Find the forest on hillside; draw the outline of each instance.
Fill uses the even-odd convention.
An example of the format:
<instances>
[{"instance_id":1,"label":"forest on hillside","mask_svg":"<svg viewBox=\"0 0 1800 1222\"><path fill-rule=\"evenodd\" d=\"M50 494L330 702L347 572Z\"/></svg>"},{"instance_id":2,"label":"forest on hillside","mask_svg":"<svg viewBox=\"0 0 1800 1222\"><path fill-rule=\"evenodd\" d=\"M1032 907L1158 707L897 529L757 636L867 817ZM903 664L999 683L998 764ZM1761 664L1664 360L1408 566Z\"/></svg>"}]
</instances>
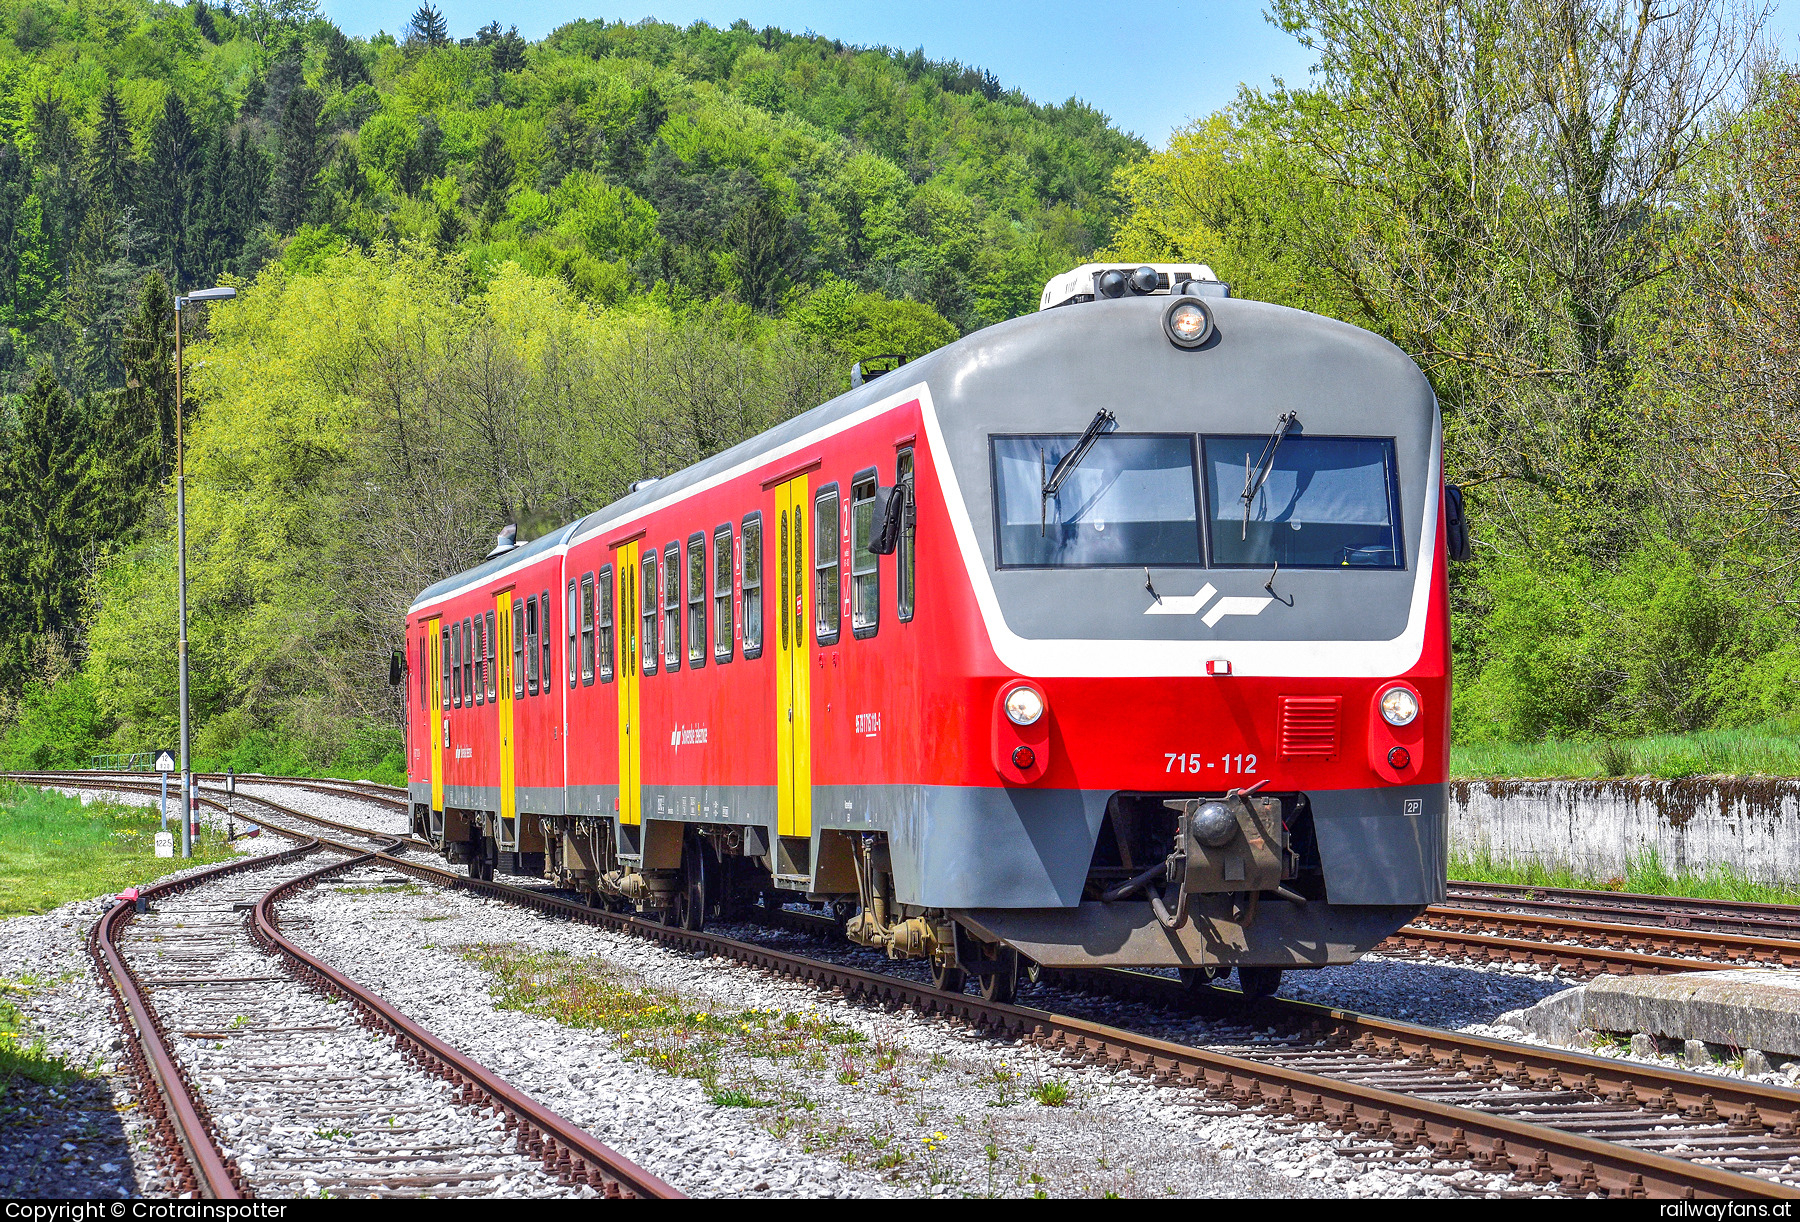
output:
<instances>
[{"instance_id":1,"label":"forest on hillside","mask_svg":"<svg viewBox=\"0 0 1800 1222\"><path fill-rule=\"evenodd\" d=\"M396 34L349 39L305 0L0 0L0 762L47 764L174 741L173 294L223 281L241 290L236 302L184 312L194 708L203 760L285 770L391 770L400 738L383 664L412 591L479 558L506 522L530 537L841 391L852 359L924 351L1033 308L1045 279L1089 258L1206 260L1242 295L1323 312L1385 334L1422 364L1444 403L1449 476L1469 490L1478 554L1452 571L1460 742L1598 739L1720 726L1797 727L1800 474L1795 467L1800 83L1759 37L1766 10L1733 0L1660 7L1619 0L1274 0L1270 17L1318 57L1307 80L1254 87L1153 150L1077 99L1045 105L973 66L770 28L576 21L533 43L500 24L454 31L428 2Z\"/></svg>"}]
</instances>

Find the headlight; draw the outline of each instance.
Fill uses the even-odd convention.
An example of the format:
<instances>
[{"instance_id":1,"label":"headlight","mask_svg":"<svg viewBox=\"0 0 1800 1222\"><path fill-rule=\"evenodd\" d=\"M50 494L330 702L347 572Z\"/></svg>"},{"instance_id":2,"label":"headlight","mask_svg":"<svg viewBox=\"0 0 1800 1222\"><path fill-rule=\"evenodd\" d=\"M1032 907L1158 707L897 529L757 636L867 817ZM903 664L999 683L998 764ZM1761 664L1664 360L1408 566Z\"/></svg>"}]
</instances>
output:
<instances>
[{"instance_id":1,"label":"headlight","mask_svg":"<svg viewBox=\"0 0 1800 1222\"><path fill-rule=\"evenodd\" d=\"M1044 709L1044 701L1037 691L1030 687L1022 685L1014 688L1007 694L1004 703L1005 712L1010 720L1017 725L1026 726L1033 724L1042 716Z\"/></svg>"},{"instance_id":2,"label":"headlight","mask_svg":"<svg viewBox=\"0 0 1800 1222\"><path fill-rule=\"evenodd\" d=\"M1419 713L1418 699L1408 689L1396 687L1388 690L1381 696L1381 712L1387 722L1395 726L1404 726L1412 722Z\"/></svg>"},{"instance_id":3,"label":"headlight","mask_svg":"<svg viewBox=\"0 0 1800 1222\"><path fill-rule=\"evenodd\" d=\"M1212 323L1209 312L1201 302L1193 298L1183 296L1166 310L1164 316L1165 332L1169 339L1179 347L1188 348L1198 347L1209 337Z\"/></svg>"}]
</instances>

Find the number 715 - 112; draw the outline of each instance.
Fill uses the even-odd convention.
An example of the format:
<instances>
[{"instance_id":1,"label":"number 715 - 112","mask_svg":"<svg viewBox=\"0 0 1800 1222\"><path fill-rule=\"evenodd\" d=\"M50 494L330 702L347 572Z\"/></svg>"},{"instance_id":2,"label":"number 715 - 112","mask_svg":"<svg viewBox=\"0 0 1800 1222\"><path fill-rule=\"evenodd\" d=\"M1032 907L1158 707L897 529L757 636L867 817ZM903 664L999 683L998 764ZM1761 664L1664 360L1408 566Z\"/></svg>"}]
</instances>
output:
<instances>
[{"instance_id":1,"label":"number 715 - 112","mask_svg":"<svg viewBox=\"0 0 1800 1222\"><path fill-rule=\"evenodd\" d=\"M1257 770L1257 756L1253 754L1224 754L1215 762L1208 761L1199 753L1184 753L1170 752L1165 754L1165 773L1199 774L1216 768L1227 774L1254 774Z\"/></svg>"}]
</instances>

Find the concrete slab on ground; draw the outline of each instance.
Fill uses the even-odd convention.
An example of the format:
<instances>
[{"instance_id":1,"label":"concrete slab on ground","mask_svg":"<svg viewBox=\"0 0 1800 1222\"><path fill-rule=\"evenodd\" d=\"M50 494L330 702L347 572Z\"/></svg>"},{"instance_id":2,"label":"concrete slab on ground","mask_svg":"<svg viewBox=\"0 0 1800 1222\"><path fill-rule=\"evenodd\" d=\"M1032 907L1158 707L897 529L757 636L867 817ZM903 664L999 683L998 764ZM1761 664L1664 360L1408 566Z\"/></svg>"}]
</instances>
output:
<instances>
[{"instance_id":1,"label":"concrete slab on ground","mask_svg":"<svg viewBox=\"0 0 1800 1222\"><path fill-rule=\"evenodd\" d=\"M1640 1032L1671 1039L1693 1040L1740 1049L1756 1049L1785 1056L1800 1056L1800 973L1747 969L1657 976L1603 976L1586 985L1583 1003L1583 1025L1594 1030L1628 1033Z\"/></svg>"},{"instance_id":2,"label":"concrete slab on ground","mask_svg":"<svg viewBox=\"0 0 1800 1222\"><path fill-rule=\"evenodd\" d=\"M1633 1035L1635 1051L1642 1036L1647 1051L1656 1039L1683 1042L1691 1056L1699 1045L1766 1053L1782 1057L1800 1057L1800 972L1747 969L1652 976L1602 976L1582 986L1551 995L1532 1007L1500 1015L1495 1021L1561 1045L1579 1044L1598 1031Z\"/></svg>"}]
</instances>

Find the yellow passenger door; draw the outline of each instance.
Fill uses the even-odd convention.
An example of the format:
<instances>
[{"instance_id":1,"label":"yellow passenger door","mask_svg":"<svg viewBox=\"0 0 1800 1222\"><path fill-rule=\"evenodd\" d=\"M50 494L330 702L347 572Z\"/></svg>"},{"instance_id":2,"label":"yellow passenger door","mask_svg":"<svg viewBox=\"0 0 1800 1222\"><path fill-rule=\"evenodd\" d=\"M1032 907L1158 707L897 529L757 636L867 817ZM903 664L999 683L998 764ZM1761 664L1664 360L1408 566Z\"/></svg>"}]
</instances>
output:
<instances>
[{"instance_id":1,"label":"yellow passenger door","mask_svg":"<svg viewBox=\"0 0 1800 1222\"><path fill-rule=\"evenodd\" d=\"M505 821L513 819L516 813L515 750L515 731L514 722L512 593L508 591L496 595L496 683L500 785L499 813Z\"/></svg>"},{"instance_id":2,"label":"yellow passenger door","mask_svg":"<svg viewBox=\"0 0 1800 1222\"><path fill-rule=\"evenodd\" d=\"M641 824L641 772L639 679L640 675L640 544L631 542L617 549L618 587L615 620L620 641L617 678L618 696L619 789L618 814L621 824L635 826Z\"/></svg>"},{"instance_id":3,"label":"yellow passenger door","mask_svg":"<svg viewBox=\"0 0 1800 1222\"><path fill-rule=\"evenodd\" d=\"M808 479L803 475L780 486L777 491L777 522L780 599L777 638L777 681L776 720L779 835L810 837L811 817L809 622L812 608L812 593L807 571L805 542L809 509Z\"/></svg>"},{"instance_id":4,"label":"yellow passenger door","mask_svg":"<svg viewBox=\"0 0 1800 1222\"><path fill-rule=\"evenodd\" d=\"M429 660L429 724L431 763L431 805L433 810L442 812L444 808L444 776L443 749L447 723L442 705L443 660L441 646L441 619L433 618L426 623Z\"/></svg>"}]
</instances>

